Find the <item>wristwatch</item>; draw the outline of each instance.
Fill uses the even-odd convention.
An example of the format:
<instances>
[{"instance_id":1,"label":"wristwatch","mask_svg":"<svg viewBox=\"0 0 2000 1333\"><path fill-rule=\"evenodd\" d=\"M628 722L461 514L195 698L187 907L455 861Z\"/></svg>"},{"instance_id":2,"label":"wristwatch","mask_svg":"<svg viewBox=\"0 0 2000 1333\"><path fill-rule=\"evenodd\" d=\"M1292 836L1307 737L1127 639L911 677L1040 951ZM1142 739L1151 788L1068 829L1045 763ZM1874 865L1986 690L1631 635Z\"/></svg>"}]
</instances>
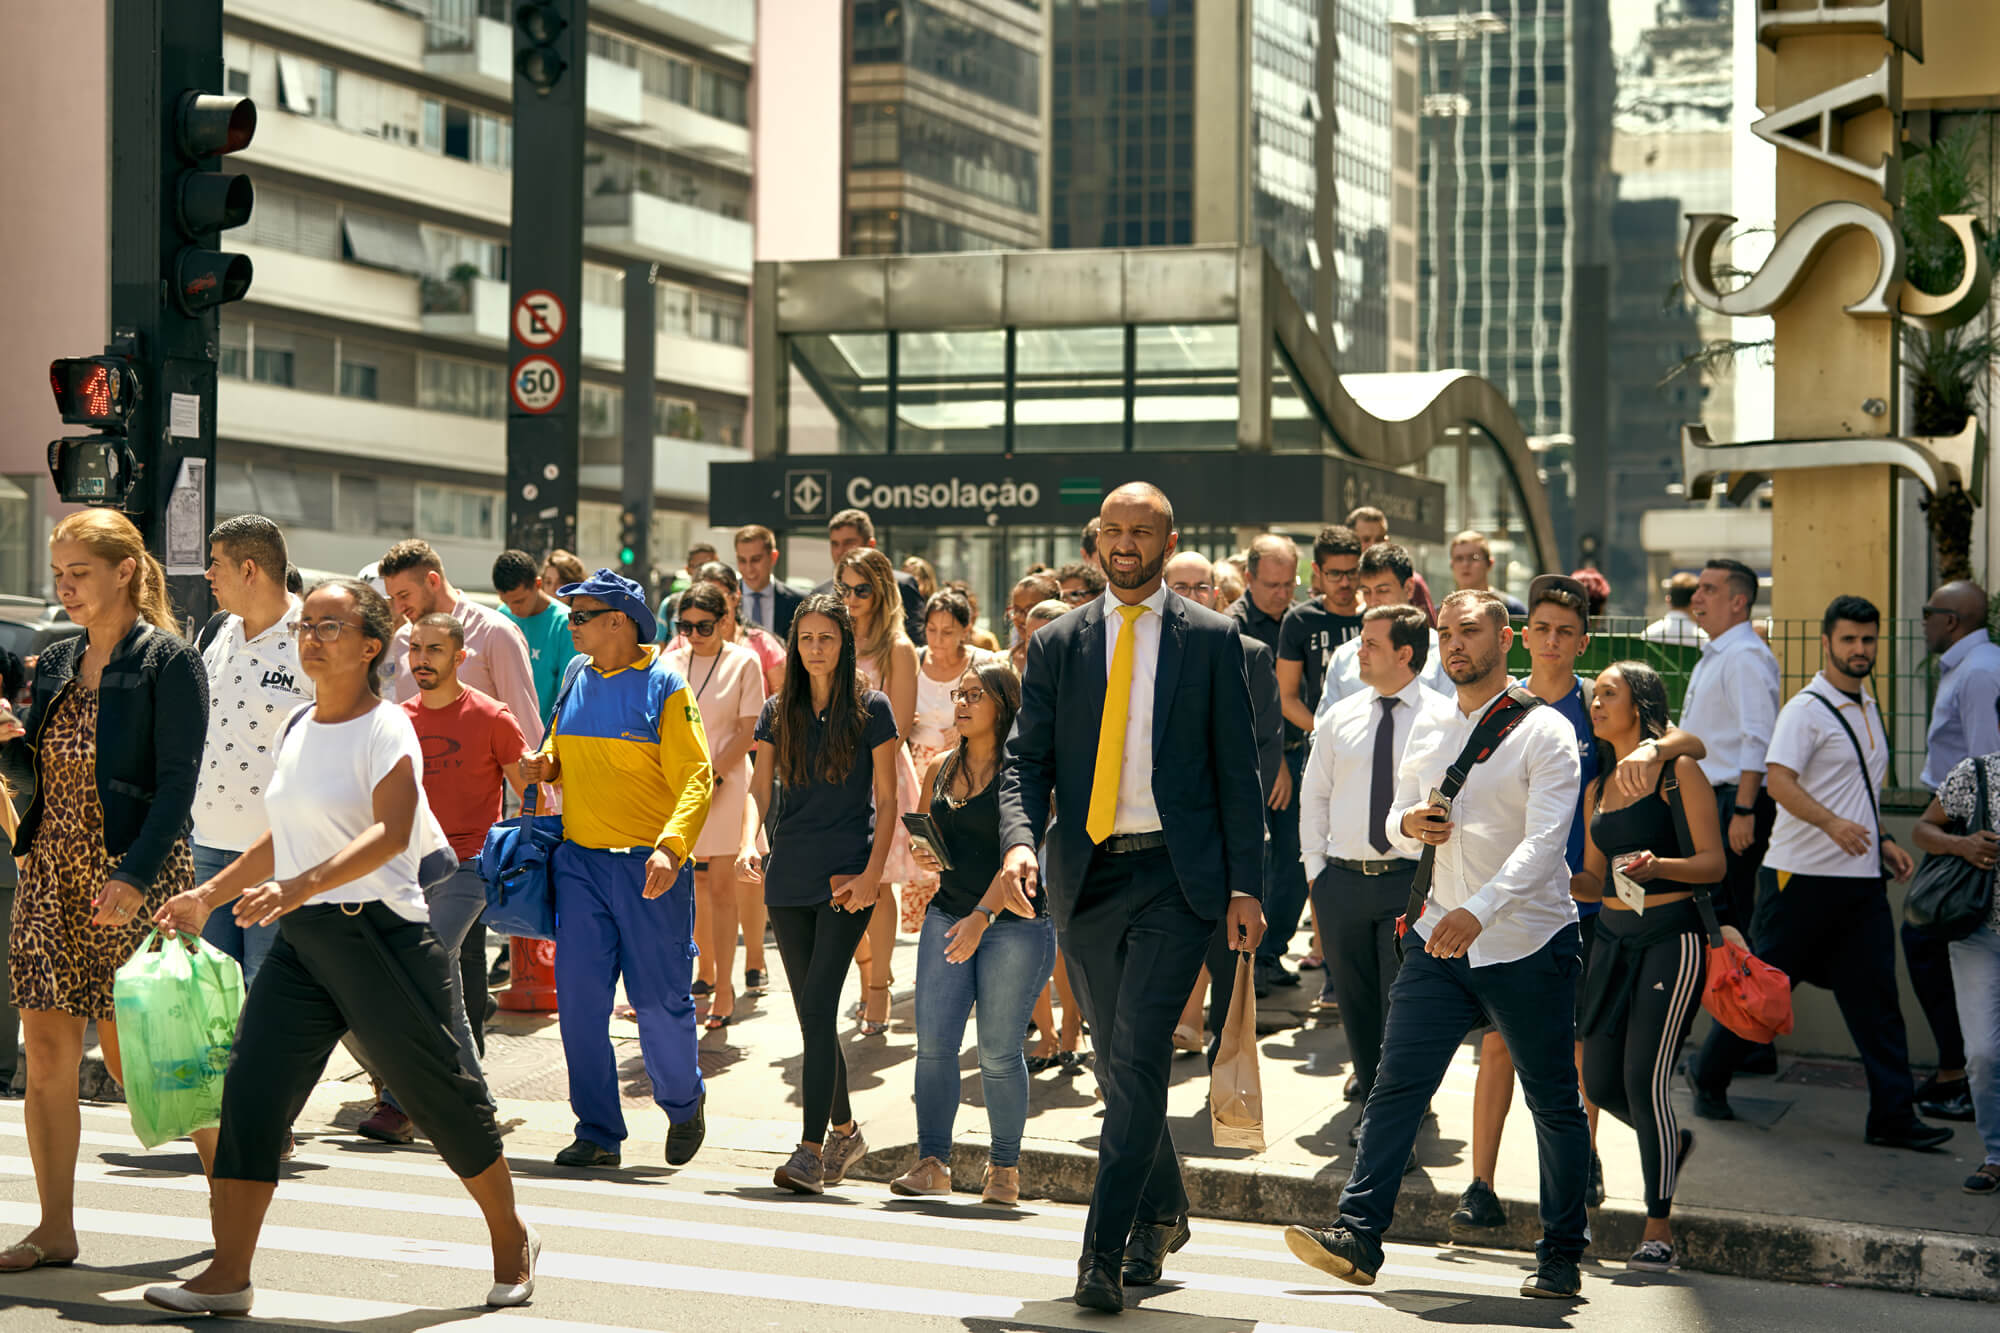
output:
<instances>
[{"instance_id":1,"label":"wristwatch","mask_svg":"<svg viewBox=\"0 0 2000 1333\"><path fill-rule=\"evenodd\" d=\"M996 914L994 910L982 905L975 905L974 911L983 914L986 918L989 925L996 919Z\"/></svg>"},{"instance_id":2,"label":"wristwatch","mask_svg":"<svg viewBox=\"0 0 2000 1333\"><path fill-rule=\"evenodd\" d=\"M1748 808L1738 805L1733 807L1733 813L1738 816L1749 817L1754 817L1756 813L1754 806Z\"/></svg>"}]
</instances>

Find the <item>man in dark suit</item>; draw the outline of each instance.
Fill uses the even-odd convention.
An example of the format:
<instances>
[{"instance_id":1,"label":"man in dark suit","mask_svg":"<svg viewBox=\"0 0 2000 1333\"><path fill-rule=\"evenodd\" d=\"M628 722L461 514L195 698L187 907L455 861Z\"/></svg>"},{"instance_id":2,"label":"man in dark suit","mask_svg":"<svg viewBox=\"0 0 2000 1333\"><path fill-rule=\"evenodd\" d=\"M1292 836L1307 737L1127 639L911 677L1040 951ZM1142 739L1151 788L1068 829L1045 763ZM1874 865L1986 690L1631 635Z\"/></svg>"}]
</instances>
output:
<instances>
[{"instance_id":1,"label":"man in dark suit","mask_svg":"<svg viewBox=\"0 0 2000 1333\"><path fill-rule=\"evenodd\" d=\"M844 555L858 547L876 547L875 531L871 518L861 509L848 509L836 513L829 522L828 535L831 559L836 568ZM925 600L913 576L897 567L894 572L903 607L908 637L921 648L925 642ZM838 593L837 576L814 588L815 593Z\"/></svg>"},{"instance_id":2,"label":"man in dark suit","mask_svg":"<svg viewBox=\"0 0 2000 1333\"><path fill-rule=\"evenodd\" d=\"M775 573L779 552L774 534L767 527L752 524L738 529L734 535L734 550L741 587L741 618L744 623L765 629L782 641L787 639L792 619L804 596L777 578Z\"/></svg>"},{"instance_id":3,"label":"man in dark suit","mask_svg":"<svg viewBox=\"0 0 2000 1333\"><path fill-rule=\"evenodd\" d=\"M1111 584L1105 595L1044 628L1029 643L1021 706L1007 745L999 796L1006 871L1026 894L1038 892L1036 847L1046 832L1049 902L1071 978L1098 1043L1097 1070L1105 1101L1100 1159L1079 1267L1076 1302L1105 1312L1123 1309L1122 1286L1157 1283L1165 1257L1188 1240L1187 1199L1165 1118L1172 1034L1219 922L1225 921L1237 949L1253 950L1264 932L1260 906L1264 821L1251 698L1239 633L1227 618L1191 604L1164 587L1163 570L1177 543L1171 504L1154 486L1132 482L1110 493L1100 511L1099 558Z\"/></svg>"}]
</instances>

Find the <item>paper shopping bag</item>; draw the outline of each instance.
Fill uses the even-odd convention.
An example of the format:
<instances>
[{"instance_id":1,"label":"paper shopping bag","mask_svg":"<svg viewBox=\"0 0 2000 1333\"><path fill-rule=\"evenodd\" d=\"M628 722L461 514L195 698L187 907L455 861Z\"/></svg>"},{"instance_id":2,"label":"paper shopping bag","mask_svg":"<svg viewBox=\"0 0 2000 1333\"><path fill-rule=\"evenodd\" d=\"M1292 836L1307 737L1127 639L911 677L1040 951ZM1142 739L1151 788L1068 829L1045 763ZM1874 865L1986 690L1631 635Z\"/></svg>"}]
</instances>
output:
<instances>
[{"instance_id":1,"label":"paper shopping bag","mask_svg":"<svg viewBox=\"0 0 2000 1333\"><path fill-rule=\"evenodd\" d=\"M1257 1041L1256 1002L1250 953L1239 953L1231 1003L1211 1075L1210 1104L1214 1144L1219 1147L1243 1148L1261 1152L1265 1147Z\"/></svg>"}]
</instances>

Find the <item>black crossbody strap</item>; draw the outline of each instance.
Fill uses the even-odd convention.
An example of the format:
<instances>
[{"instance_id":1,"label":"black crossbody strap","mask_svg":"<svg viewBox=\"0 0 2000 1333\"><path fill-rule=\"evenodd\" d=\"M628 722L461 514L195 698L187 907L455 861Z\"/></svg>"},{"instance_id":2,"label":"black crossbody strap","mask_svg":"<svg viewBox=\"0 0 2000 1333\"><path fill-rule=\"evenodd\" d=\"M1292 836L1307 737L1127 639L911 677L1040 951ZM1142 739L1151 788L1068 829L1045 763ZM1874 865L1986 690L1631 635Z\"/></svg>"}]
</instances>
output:
<instances>
[{"instance_id":1,"label":"black crossbody strap","mask_svg":"<svg viewBox=\"0 0 2000 1333\"><path fill-rule=\"evenodd\" d=\"M1877 828L1878 847L1883 838L1880 821L1880 810L1868 765L1867 757L1855 732L1842 713L1839 706L1816 691L1808 688L1805 692L1829 710L1848 737L1856 755Z\"/></svg>"},{"instance_id":2,"label":"black crossbody strap","mask_svg":"<svg viewBox=\"0 0 2000 1333\"><path fill-rule=\"evenodd\" d=\"M1684 803L1673 761L1666 761L1659 791L1668 805L1681 855L1690 858L1695 853L1695 845L1685 810ZM1709 948L1723 947L1724 940L1713 904L1709 885L1703 884L1694 887L1694 897Z\"/></svg>"},{"instance_id":3,"label":"black crossbody strap","mask_svg":"<svg viewBox=\"0 0 2000 1333\"><path fill-rule=\"evenodd\" d=\"M1439 785L1439 790L1448 801L1456 798L1474 766L1490 758L1507 735L1543 701L1524 686L1512 685L1487 710ZM1401 929L1413 927L1422 914L1434 873L1435 845L1425 844L1414 873Z\"/></svg>"}]
</instances>

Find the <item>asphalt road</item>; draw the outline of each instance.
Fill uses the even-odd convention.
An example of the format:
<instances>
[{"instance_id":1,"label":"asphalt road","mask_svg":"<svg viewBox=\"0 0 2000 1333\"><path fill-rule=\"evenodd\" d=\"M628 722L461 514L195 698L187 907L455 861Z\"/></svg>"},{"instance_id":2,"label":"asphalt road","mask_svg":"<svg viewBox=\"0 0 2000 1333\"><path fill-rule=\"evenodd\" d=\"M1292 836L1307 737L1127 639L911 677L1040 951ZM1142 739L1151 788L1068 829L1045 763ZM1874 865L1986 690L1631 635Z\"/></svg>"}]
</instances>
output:
<instances>
[{"instance_id":1,"label":"asphalt road","mask_svg":"<svg viewBox=\"0 0 2000 1333\"><path fill-rule=\"evenodd\" d=\"M523 1158L515 1168L522 1210L547 1241L534 1306L500 1315L480 1305L491 1275L484 1234L471 1201L426 1146L392 1149L353 1138L307 1136L281 1182L257 1264L257 1327L402 1333L438 1326L520 1333L589 1330L957 1330L981 1333L1106 1327L1114 1318L1078 1310L1069 1300L1082 1210L1053 1204L994 1210L963 1194L948 1200L894 1200L882 1186L857 1182L818 1199L797 1199L771 1186L773 1159L750 1153L706 1154L686 1170L636 1168L596 1179ZM1587 1265L1581 1301L1537 1302L1515 1294L1528 1261L1518 1254L1394 1245L1377 1286L1364 1290L1333 1284L1289 1257L1275 1228L1195 1220L1193 1243L1169 1263L1168 1284L1145 1292L1115 1323L1129 1333L1359 1333L1442 1324L1486 1328L1661 1330L1993 1330L1994 1306L1846 1289L1792 1287L1697 1274L1629 1275L1620 1263ZM149 1154L138 1148L120 1107L87 1108L77 1206L84 1252L77 1267L0 1276L0 1326L7 1331L189 1322L143 1304L143 1287L195 1271L209 1247L204 1188L186 1144ZM0 1241L26 1233L38 1215L19 1102L0 1103Z\"/></svg>"}]
</instances>

